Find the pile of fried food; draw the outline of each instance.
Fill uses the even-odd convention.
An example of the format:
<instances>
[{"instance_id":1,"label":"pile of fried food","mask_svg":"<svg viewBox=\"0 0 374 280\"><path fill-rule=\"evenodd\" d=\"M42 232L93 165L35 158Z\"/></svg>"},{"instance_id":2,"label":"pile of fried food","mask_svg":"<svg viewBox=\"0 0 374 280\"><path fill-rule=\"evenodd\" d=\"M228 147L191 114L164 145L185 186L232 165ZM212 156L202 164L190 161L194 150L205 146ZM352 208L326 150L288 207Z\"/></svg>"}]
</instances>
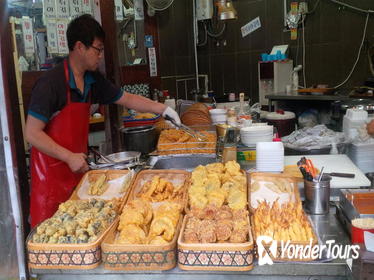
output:
<instances>
[{"instance_id":1,"label":"pile of fried food","mask_svg":"<svg viewBox=\"0 0 374 280\"><path fill-rule=\"evenodd\" d=\"M215 153L216 141L216 134L205 131L198 131L205 136L204 141L200 142L197 138L194 137L182 130L172 129L166 129L161 132L158 143L157 148L159 154L173 154L196 153Z\"/></svg>"},{"instance_id":2,"label":"pile of fried food","mask_svg":"<svg viewBox=\"0 0 374 280\"><path fill-rule=\"evenodd\" d=\"M172 201L183 201L183 192L184 190L183 185L175 186L169 181L156 175L152 179L151 181L147 181L142 187L140 192L136 195L137 197L151 202Z\"/></svg>"},{"instance_id":3,"label":"pile of fried food","mask_svg":"<svg viewBox=\"0 0 374 280\"><path fill-rule=\"evenodd\" d=\"M187 243L221 243L225 242L236 243L242 243L248 241L249 226L248 211L244 209L234 210L226 205L219 207L219 208L213 205L209 205L203 209L194 208L186 217L187 221L183 234L183 240Z\"/></svg>"},{"instance_id":4,"label":"pile of fried food","mask_svg":"<svg viewBox=\"0 0 374 280\"><path fill-rule=\"evenodd\" d=\"M101 174L97 176L94 176L97 174L93 174L90 176L88 176L89 184L88 194L91 195L101 195L108 189L109 185L107 181L107 177L105 174Z\"/></svg>"},{"instance_id":5,"label":"pile of fried food","mask_svg":"<svg viewBox=\"0 0 374 280\"><path fill-rule=\"evenodd\" d=\"M172 202L163 202L157 209L153 210L149 201L141 199L136 199L129 202L123 209L118 228L119 234L116 239L116 243L125 244L143 244L160 245L167 244L172 241L176 232L177 226L181 213L182 208L180 204Z\"/></svg>"},{"instance_id":6,"label":"pile of fried food","mask_svg":"<svg viewBox=\"0 0 374 280\"><path fill-rule=\"evenodd\" d=\"M247 183L246 176L240 170L240 165L235 161L229 161L225 164L219 163L214 163L203 166L200 165L193 170L191 178L191 185L188 191L189 199L189 204L191 208L203 209L209 205L213 205L219 208L224 205L228 205L232 210L245 209L247 205L247 195L246 191L247 187Z\"/></svg>"},{"instance_id":7,"label":"pile of fried food","mask_svg":"<svg viewBox=\"0 0 374 280\"><path fill-rule=\"evenodd\" d=\"M82 243L95 242L98 237L113 221L117 215L120 204L119 200L115 199L108 201L97 199L91 199L89 200L69 200L59 205L58 211L50 218L46 220L37 227L35 233L32 237L32 241L35 243L46 243L55 244L59 243L63 244Z\"/></svg>"},{"instance_id":8,"label":"pile of fried food","mask_svg":"<svg viewBox=\"0 0 374 280\"><path fill-rule=\"evenodd\" d=\"M313 233L311 226L304 213L300 202L290 202L279 205L278 201L275 201L272 205L265 201L262 201L254 212L253 219L254 223L253 225L256 236L266 235L271 237L275 240L282 241L288 241L288 240L296 242L305 241L316 240L315 236Z\"/></svg>"},{"instance_id":9,"label":"pile of fried food","mask_svg":"<svg viewBox=\"0 0 374 280\"><path fill-rule=\"evenodd\" d=\"M251 179L251 192L255 192L259 190L261 187L261 182L263 182L263 185L267 188L278 194L285 193L293 193L294 191L294 183L291 179L287 178L284 178L276 176L269 176L253 175Z\"/></svg>"},{"instance_id":10,"label":"pile of fried food","mask_svg":"<svg viewBox=\"0 0 374 280\"><path fill-rule=\"evenodd\" d=\"M94 195L99 196L104 194L108 189L110 185L109 183L110 179L105 173L93 173L88 175L89 186L88 189L88 194L94 196ZM133 176L130 171L130 173L126 175L125 175L119 190L120 193L124 193L129 187Z\"/></svg>"}]
</instances>

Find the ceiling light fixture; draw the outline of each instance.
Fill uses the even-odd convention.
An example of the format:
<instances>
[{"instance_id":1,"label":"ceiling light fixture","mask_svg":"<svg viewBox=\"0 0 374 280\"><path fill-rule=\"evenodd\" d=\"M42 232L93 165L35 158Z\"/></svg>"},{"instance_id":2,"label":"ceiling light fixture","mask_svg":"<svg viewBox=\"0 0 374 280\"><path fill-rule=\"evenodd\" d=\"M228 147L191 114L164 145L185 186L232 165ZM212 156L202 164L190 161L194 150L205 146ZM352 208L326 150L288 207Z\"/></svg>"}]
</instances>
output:
<instances>
[{"instance_id":1,"label":"ceiling light fixture","mask_svg":"<svg viewBox=\"0 0 374 280\"><path fill-rule=\"evenodd\" d=\"M237 12L233 6L232 1L230 0L219 0L214 4L217 6L218 10L218 18L221 20L237 19Z\"/></svg>"}]
</instances>

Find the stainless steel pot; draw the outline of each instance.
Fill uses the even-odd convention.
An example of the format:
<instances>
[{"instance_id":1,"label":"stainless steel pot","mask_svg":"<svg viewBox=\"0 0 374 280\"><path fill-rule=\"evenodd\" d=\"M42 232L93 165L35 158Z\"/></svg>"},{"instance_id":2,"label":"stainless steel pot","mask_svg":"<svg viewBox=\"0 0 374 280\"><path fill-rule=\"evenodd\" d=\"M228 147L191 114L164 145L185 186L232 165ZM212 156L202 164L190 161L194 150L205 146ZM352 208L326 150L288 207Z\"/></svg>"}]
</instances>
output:
<instances>
[{"instance_id":1,"label":"stainless steel pot","mask_svg":"<svg viewBox=\"0 0 374 280\"><path fill-rule=\"evenodd\" d=\"M133 127L123 128L120 130L123 135L123 146L124 150L131 151L138 151L143 154L147 154L154 151L156 148L158 135L154 126L141 126L139 127Z\"/></svg>"}]
</instances>

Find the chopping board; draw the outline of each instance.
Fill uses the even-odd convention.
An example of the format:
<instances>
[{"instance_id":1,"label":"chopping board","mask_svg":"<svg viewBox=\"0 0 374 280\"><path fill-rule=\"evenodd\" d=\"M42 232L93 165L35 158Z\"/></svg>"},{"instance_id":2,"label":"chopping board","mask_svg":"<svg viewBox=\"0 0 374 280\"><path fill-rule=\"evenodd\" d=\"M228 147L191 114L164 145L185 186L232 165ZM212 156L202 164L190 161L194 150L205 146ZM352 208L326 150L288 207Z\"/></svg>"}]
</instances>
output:
<instances>
[{"instance_id":1,"label":"chopping board","mask_svg":"<svg viewBox=\"0 0 374 280\"><path fill-rule=\"evenodd\" d=\"M324 166L324 172L329 173L333 172L346 173L351 173L355 174L355 178L349 178L333 177L330 184L331 188L349 188L370 187L370 181L356 165L344 154L340 154L336 155L307 155L289 156L285 156L284 165L295 165L299 161L301 157L305 156L306 158L311 159L315 167L321 170Z\"/></svg>"}]
</instances>

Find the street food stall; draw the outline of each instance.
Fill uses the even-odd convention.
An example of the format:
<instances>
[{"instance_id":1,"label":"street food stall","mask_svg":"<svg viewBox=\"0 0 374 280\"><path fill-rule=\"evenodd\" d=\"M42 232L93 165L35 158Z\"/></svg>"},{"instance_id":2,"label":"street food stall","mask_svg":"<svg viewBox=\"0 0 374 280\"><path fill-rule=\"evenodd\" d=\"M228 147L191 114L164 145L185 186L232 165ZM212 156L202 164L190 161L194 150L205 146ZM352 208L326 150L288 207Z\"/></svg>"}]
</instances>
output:
<instances>
[{"instance_id":1,"label":"street food stall","mask_svg":"<svg viewBox=\"0 0 374 280\"><path fill-rule=\"evenodd\" d=\"M361 5L332 0L316 1L264 1L201 0L185 1L161 0L83 0L76 1L24 0L7 0L0 3L0 15L6 22L0 29L0 179L2 201L0 209L0 272L7 279L189 279L196 277L203 279L371 279L374 272L374 148L373 127L374 111L372 105L374 51L367 30L373 27L371 1L362 1ZM70 22L85 13L101 25L106 35L101 47L84 45L102 59L96 69L120 90L121 97L130 93L153 100L163 108L162 112L147 112L98 101L89 106L89 131L87 153L83 156L86 168L66 199L58 203L57 210L31 229L30 224L30 184L31 147L23 133L34 83L73 51L67 45L67 29ZM367 42L367 66L360 58L363 42ZM339 22L338 28L326 25L332 18ZM358 56L355 62L340 60ZM168 107L176 116L164 114Z\"/></svg>"}]
</instances>

